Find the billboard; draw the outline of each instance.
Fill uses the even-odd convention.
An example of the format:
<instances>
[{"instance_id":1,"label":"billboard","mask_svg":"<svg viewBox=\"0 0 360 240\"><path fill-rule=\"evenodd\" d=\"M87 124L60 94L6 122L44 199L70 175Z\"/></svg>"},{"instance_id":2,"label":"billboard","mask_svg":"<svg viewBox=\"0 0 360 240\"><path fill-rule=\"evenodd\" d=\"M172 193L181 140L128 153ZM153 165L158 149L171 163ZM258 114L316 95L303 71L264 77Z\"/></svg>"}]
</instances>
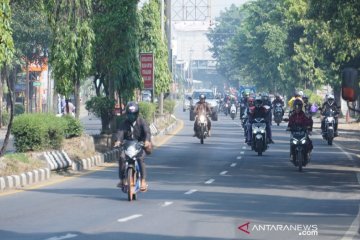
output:
<instances>
[{"instance_id":1,"label":"billboard","mask_svg":"<svg viewBox=\"0 0 360 240\"><path fill-rule=\"evenodd\" d=\"M144 89L146 89L153 90L154 86L154 58L153 53L140 53L140 63L141 75L144 81Z\"/></svg>"}]
</instances>

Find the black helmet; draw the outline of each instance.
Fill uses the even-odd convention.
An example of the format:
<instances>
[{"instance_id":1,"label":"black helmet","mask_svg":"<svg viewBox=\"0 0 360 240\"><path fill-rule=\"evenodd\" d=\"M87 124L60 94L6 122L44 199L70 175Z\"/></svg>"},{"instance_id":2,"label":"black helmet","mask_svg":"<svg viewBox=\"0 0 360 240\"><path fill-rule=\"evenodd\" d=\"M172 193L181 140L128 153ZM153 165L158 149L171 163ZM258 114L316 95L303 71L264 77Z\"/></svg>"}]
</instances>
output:
<instances>
[{"instance_id":1,"label":"black helmet","mask_svg":"<svg viewBox=\"0 0 360 240\"><path fill-rule=\"evenodd\" d=\"M296 99L293 104L294 111L296 109L300 109L301 110L303 106L303 102L299 99Z\"/></svg>"},{"instance_id":2,"label":"black helmet","mask_svg":"<svg viewBox=\"0 0 360 240\"><path fill-rule=\"evenodd\" d=\"M309 98L308 97L308 96L304 94L302 97L302 98L304 102L304 103L308 103Z\"/></svg>"},{"instance_id":3,"label":"black helmet","mask_svg":"<svg viewBox=\"0 0 360 240\"><path fill-rule=\"evenodd\" d=\"M262 107L263 103L263 101L261 97L259 96L255 98L254 105L256 108Z\"/></svg>"},{"instance_id":4,"label":"black helmet","mask_svg":"<svg viewBox=\"0 0 360 240\"><path fill-rule=\"evenodd\" d=\"M126 106L126 116L128 120L132 123L133 123L137 120L139 113L139 106L137 102L131 101L132 102L128 102L128 104Z\"/></svg>"}]
</instances>

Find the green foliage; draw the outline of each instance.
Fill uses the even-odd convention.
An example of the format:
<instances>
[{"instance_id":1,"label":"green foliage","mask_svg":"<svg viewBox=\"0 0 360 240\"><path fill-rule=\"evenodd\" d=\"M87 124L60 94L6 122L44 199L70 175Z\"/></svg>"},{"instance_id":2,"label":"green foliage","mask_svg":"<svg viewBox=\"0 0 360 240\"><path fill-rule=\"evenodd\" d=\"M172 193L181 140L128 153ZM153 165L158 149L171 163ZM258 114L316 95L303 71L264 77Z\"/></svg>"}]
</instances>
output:
<instances>
[{"instance_id":1,"label":"green foliage","mask_svg":"<svg viewBox=\"0 0 360 240\"><path fill-rule=\"evenodd\" d=\"M12 36L11 21L11 10L9 4L9 0L1 0L0 3L0 57L0 67L1 69L3 63L9 63L11 62L14 51L14 45Z\"/></svg>"},{"instance_id":2,"label":"green foliage","mask_svg":"<svg viewBox=\"0 0 360 240\"><path fill-rule=\"evenodd\" d=\"M20 104L15 104L14 107L14 113L15 117L17 115L23 114L25 112L25 108L24 105Z\"/></svg>"},{"instance_id":3,"label":"green foliage","mask_svg":"<svg viewBox=\"0 0 360 240\"><path fill-rule=\"evenodd\" d=\"M14 120L12 130L11 130L15 140L15 146L18 152L22 152L34 150L59 149L63 140L64 136L64 132L66 128L66 123L65 119L57 117L53 115L49 114L44 114L24 114L17 116Z\"/></svg>"},{"instance_id":4,"label":"green foliage","mask_svg":"<svg viewBox=\"0 0 360 240\"><path fill-rule=\"evenodd\" d=\"M80 82L87 77L92 65L92 45L94 38L94 33L90 22L92 14L91 1L89 0L77 0L73 1L45 1L44 4L48 17L53 36L53 40L51 49L50 62L52 66L52 71L56 84L55 84L57 92L68 97L74 91L76 100L78 100L78 87L80 86ZM80 107L75 104L78 109Z\"/></svg>"},{"instance_id":5,"label":"green foliage","mask_svg":"<svg viewBox=\"0 0 360 240\"><path fill-rule=\"evenodd\" d=\"M173 114L174 112L175 107L176 103L174 100L165 100L164 103L164 110L166 113Z\"/></svg>"},{"instance_id":6,"label":"green foliage","mask_svg":"<svg viewBox=\"0 0 360 240\"><path fill-rule=\"evenodd\" d=\"M232 7L221 15L215 28L210 31L208 37L213 46L211 50L214 56L218 61L218 69L230 80L255 84L259 87L271 92L292 93L296 88L305 89L309 88L314 89L323 84L328 84L337 89L340 83L339 73L344 66L352 66L359 69L360 63L360 44L359 40L360 34L360 1L335 1L329 0L319 1L297 0L258 0L249 2L238 8Z\"/></svg>"},{"instance_id":7,"label":"green foliage","mask_svg":"<svg viewBox=\"0 0 360 240\"><path fill-rule=\"evenodd\" d=\"M149 123L153 122L153 118L156 110L156 105L152 103L146 102L139 102L139 107L140 115Z\"/></svg>"},{"instance_id":8,"label":"green foliage","mask_svg":"<svg viewBox=\"0 0 360 240\"><path fill-rule=\"evenodd\" d=\"M3 111L2 114L2 119L0 119L2 123L3 126L7 126L9 124L10 116L8 112L7 111Z\"/></svg>"},{"instance_id":9,"label":"green foliage","mask_svg":"<svg viewBox=\"0 0 360 240\"><path fill-rule=\"evenodd\" d=\"M168 64L168 52L166 42L162 37L160 15L160 5L159 1L155 0L151 0L144 5L141 11L141 27L140 48L141 52L153 52L154 54L155 68L154 72L155 80L155 95L169 91L171 80L171 76Z\"/></svg>"},{"instance_id":10,"label":"green foliage","mask_svg":"<svg viewBox=\"0 0 360 240\"><path fill-rule=\"evenodd\" d=\"M11 1L11 7L13 15L11 24L13 31L13 35L16 51L17 62L21 64L24 68L26 65L26 61L31 62L35 62L41 65L46 63L48 50L50 45L51 33L49 24L45 13L42 8L42 1L38 0L29 1L19 0Z\"/></svg>"},{"instance_id":11,"label":"green foliage","mask_svg":"<svg viewBox=\"0 0 360 240\"><path fill-rule=\"evenodd\" d=\"M70 138L74 137L81 136L83 132L83 127L79 119L77 119L69 115L65 115L61 118L64 118L66 121L66 125L64 130L64 134L66 138Z\"/></svg>"},{"instance_id":12,"label":"green foliage","mask_svg":"<svg viewBox=\"0 0 360 240\"><path fill-rule=\"evenodd\" d=\"M306 94L308 96L310 104L315 103L319 106L321 106L323 102L323 98L312 91L308 89L306 90L304 90L304 94Z\"/></svg>"},{"instance_id":13,"label":"green foliage","mask_svg":"<svg viewBox=\"0 0 360 240\"><path fill-rule=\"evenodd\" d=\"M109 124L113 117L113 111L115 106L115 102L107 97L103 96L104 97L99 97L95 96L97 97L92 97L90 100L86 101L86 109L91 112L96 116L100 118L101 118L102 124L102 131L104 132L109 130Z\"/></svg>"},{"instance_id":14,"label":"green foliage","mask_svg":"<svg viewBox=\"0 0 360 240\"><path fill-rule=\"evenodd\" d=\"M140 75L138 39L139 35L139 22L137 8L138 0L128 1L109 0L107 1L93 1L94 15L93 28L95 32L95 42L93 54L94 58L93 68L103 82L105 89L106 96L112 97L110 93L116 90L122 99L130 99L133 97L134 89L141 87L141 79Z\"/></svg>"}]
</instances>

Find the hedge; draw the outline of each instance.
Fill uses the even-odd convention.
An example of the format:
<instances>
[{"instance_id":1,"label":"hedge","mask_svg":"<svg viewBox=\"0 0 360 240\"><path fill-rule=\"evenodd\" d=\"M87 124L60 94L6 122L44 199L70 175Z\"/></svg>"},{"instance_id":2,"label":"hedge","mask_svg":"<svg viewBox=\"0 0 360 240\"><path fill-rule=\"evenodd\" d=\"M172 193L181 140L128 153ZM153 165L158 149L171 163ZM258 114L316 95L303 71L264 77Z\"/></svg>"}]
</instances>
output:
<instances>
[{"instance_id":1,"label":"hedge","mask_svg":"<svg viewBox=\"0 0 360 240\"><path fill-rule=\"evenodd\" d=\"M57 117L51 114L38 113L34 114L23 114L15 117L12 129L12 133L16 142L14 144L18 152L32 151L36 151L48 149L60 149L63 139L66 137L78 136L82 134L82 127L79 121L69 116L65 117Z\"/></svg>"}]
</instances>

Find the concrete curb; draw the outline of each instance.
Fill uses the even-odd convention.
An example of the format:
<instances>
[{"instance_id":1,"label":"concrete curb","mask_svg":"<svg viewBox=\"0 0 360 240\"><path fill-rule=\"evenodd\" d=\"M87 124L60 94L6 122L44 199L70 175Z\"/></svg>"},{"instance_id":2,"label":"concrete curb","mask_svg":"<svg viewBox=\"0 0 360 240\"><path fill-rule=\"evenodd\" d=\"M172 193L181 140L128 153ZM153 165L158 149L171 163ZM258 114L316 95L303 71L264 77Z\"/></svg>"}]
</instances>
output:
<instances>
[{"instance_id":1,"label":"concrete curb","mask_svg":"<svg viewBox=\"0 0 360 240\"><path fill-rule=\"evenodd\" d=\"M34 184L47 180L51 177L51 170L58 170L71 167L75 171L81 171L90 169L93 167L102 165L106 162L113 162L118 160L120 156L120 149L115 149L102 154L99 153L92 157L76 161L71 160L66 152L62 150L58 151L44 152L43 155L48 165L48 168L43 168L20 174L21 175L15 175L0 177L0 192L5 190L16 189L24 187L29 185ZM156 129L156 135L151 137L156 137L164 135L173 130L177 124L177 120L175 116L170 116L176 121L165 129L160 131Z\"/></svg>"},{"instance_id":2,"label":"concrete curb","mask_svg":"<svg viewBox=\"0 0 360 240\"><path fill-rule=\"evenodd\" d=\"M48 168L41 168L43 169L39 169L17 175L6 176L4 177L0 177L0 191L2 191L12 189L16 189L29 185L41 182L46 180L50 178L51 174L51 170Z\"/></svg>"}]
</instances>

